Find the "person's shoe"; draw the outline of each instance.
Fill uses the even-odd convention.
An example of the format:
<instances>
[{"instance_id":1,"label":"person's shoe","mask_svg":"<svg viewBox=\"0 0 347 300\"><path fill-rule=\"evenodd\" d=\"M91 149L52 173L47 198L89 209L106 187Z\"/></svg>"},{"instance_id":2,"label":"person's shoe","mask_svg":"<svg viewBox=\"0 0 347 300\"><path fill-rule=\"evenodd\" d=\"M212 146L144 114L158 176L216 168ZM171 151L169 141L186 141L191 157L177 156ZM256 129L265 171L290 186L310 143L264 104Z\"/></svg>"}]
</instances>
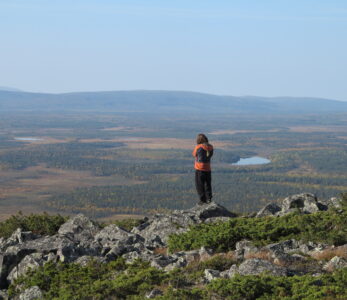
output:
<instances>
[{"instance_id":1,"label":"person's shoe","mask_svg":"<svg viewBox=\"0 0 347 300\"><path fill-rule=\"evenodd\" d=\"M206 199L206 204L208 204L212 202L211 198L210 200L209 198L207 201Z\"/></svg>"}]
</instances>

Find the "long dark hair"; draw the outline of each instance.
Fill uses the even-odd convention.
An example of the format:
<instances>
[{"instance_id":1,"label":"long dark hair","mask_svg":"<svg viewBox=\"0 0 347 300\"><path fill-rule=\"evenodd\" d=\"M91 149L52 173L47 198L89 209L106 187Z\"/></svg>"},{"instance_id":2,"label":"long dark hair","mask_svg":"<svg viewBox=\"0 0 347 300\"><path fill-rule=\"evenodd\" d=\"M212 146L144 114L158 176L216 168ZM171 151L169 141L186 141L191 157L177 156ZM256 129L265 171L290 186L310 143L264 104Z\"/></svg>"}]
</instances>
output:
<instances>
[{"instance_id":1,"label":"long dark hair","mask_svg":"<svg viewBox=\"0 0 347 300\"><path fill-rule=\"evenodd\" d=\"M197 135L196 142L198 144L208 143L209 142L207 136L204 134L201 133Z\"/></svg>"}]
</instances>

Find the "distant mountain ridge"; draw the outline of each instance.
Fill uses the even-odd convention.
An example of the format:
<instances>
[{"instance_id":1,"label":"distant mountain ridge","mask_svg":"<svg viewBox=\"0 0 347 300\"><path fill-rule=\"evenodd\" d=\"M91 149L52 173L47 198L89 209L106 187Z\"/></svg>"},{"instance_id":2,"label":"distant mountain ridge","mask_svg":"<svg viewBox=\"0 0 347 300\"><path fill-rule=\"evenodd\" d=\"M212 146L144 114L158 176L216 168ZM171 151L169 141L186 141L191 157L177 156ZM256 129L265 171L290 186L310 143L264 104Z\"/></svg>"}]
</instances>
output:
<instances>
[{"instance_id":1,"label":"distant mountain ridge","mask_svg":"<svg viewBox=\"0 0 347 300\"><path fill-rule=\"evenodd\" d=\"M267 97L245 96L240 97L230 96L222 96L195 92L175 91L154 91L146 90L124 91L94 92L82 92L57 94L39 93L34 93L15 91L5 91L0 89L0 111L74 111L85 112L89 111L110 112L119 112L170 113L174 112L181 113L234 113L257 114L268 114L281 113L285 114L308 113L343 112L347 112L347 102L318 98L292 97Z\"/></svg>"}]
</instances>

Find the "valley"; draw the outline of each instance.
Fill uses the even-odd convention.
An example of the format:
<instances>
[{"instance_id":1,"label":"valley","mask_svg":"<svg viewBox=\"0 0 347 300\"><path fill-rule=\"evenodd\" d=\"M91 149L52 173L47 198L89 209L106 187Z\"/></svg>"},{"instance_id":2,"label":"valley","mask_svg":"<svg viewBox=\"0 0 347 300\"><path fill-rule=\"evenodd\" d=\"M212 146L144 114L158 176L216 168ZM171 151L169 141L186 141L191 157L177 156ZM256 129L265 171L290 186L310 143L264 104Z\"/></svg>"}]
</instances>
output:
<instances>
[{"instance_id":1,"label":"valley","mask_svg":"<svg viewBox=\"0 0 347 300\"><path fill-rule=\"evenodd\" d=\"M213 176L214 200L234 211L242 213L253 211L269 201L278 201L287 195L302 192L316 193L320 198L332 197L346 191L347 174L345 167L347 160L347 117L343 114L280 115L228 114L211 114L206 120L187 113L160 114L136 113L69 112L61 113L54 112L40 113L39 112L1 112L0 125L0 220L20 211L26 213L47 211L53 213L70 214L80 212L97 219L126 215L134 216L151 214L169 209L184 209L193 206L197 200L193 178L193 159L191 155L197 133L206 132L216 150L213 160ZM241 159L258 156L271 160L269 164L237 166L232 164Z\"/></svg>"}]
</instances>

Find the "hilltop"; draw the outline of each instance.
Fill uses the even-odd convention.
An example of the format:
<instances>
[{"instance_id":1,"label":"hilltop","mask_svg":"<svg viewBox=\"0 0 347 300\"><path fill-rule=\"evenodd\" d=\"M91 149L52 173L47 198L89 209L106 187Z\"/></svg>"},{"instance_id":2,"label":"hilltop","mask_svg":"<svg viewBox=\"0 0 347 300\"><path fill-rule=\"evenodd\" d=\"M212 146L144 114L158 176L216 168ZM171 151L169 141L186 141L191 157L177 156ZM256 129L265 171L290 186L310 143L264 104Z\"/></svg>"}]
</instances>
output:
<instances>
[{"instance_id":1,"label":"hilltop","mask_svg":"<svg viewBox=\"0 0 347 300\"><path fill-rule=\"evenodd\" d=\"M203 112L216 113L270 114L291 114L347 112L347 102L326 99L298 97L275 97L271 98L251 96L238 97L230 96L221 96L194 92L176 91L152 91L148 90L128 91L90 92L83 92L56 94L20 92L16 91L0 91L0 110L5 111L17 112L24 111L50 111L95 112L160 113L199 113Z\"/></svg>"},{"instance_id":2,"label":"hilltop","mask_svg":"<svg viewBox=\"0 0 347 300\"><path fill-rule=\"evenodd\" d=\"M11 299L88 299L142 299L146 298L167 299L283 299L337 299L347 297L345 288L347 275L347 224L346 197L319 201L313 194L299 194L284 199L281 205L269 204L257 213L241 216L229 211L216 203L154 215L135 224L126 223L108 224L99 224L80 214L68 219L58 216L15 216L0 224L0 280L1 286L0 299L6 299L9 293Z\"/></svg>"}]
</instances>

